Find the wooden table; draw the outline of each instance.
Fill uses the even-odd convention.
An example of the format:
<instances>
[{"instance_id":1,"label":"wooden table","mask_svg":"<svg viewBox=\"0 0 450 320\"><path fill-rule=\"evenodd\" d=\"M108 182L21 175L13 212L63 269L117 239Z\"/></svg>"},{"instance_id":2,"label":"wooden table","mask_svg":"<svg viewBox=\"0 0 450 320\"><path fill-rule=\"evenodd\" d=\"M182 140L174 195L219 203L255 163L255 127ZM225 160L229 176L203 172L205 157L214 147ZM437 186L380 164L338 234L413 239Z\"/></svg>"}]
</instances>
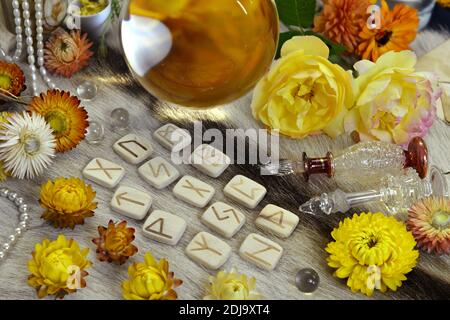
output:
<instances>
[{"instance_id":1,"label":"wooden table","mask_svg":"<svg viewBox=\"0 0 450 320\"><path fill-rule=\"evenodd\" d=\"M20 181L11 179L1 185L16 191L30 203L32 220L30 229L18 242L8 257L0 266L0 299L36 299L36 292L26 284L28 273L26 265L35 244L46 238L54 239L61 233L78 241L82 247L91 247L89 258L94 263L87 278L87 287L65 299L121 299L121 282L127 278L127 267L133 262L142 261L145 251L151 251L156 258L168 257L171 269L185 282L177 291L181 299L202 299L209 274L215 274L201 267L186 257L183 250L197 232L209 230L198 220L202 211L176 199L169 188L158 190L151 187L138 176L137 167L126 163L112 151L111 145L122 136L110 128L110 113L114 108L123 107L130 111L131 121L130 132L142 135L153 141L154 154L169 159L169 153L152 139L152 132L169 121L192 131L193 120L203 120L204 128L217 128L222 131L228 128L241 128L260 127L252 117L249 106L251 98L247 96L230 105L205 111L193 111L177 108L156 100L146 92L133 80L121 55L112 50L108 59L101 61L94 60L88 68L71 79L57 79L58 87L74 92L77 85L86 79L97 81L99 93L93 101L83 103L89 113L90 119L101 122L105 127L105 139L100 145L94 146L83 141L76 150L58 156L53 166L39 178L32 181ZM260 177L253 166L233 165L218 179L208 178L187 164L178 166L182 174L190 174L200 178L215 187L217 191L213 201L223 200L229 202L222 194L223 187L236 174L243 174L251 177L265 185L269 191L262 203L253 211L237 206L247 217L247 222L234 238L228 242L232 248L232 256L222 268L229 269L234 265L240 271L257 278L257 286L267 299L366 299L364 295L354 294L346 287L345 281L332 277L333 270L327 266L325 247L330 240L330 233L339 221L350 214L325 217L300 216L300 223L291 237L285 240L269 237L284 247L285 251L275 271L263 271L244 261L238 255L239 245L250 232L263 233L255 228L254 220L260 209L268 203L276 204L294 212L311 195L336 188L336 183L323 177L314 177L307 183L300 177L273 178ZM114 191L92 184L97 192L98 208L95 212L95 216L73 230L56 230L40 218L42 211L38 204L40 184L60 176L81 176L81 169L95 156L101 156L124 166L127 172L122 184L138 187L148 191L154 198L153 209L163 209L183 217L188 221L188 228L178 245L173 247L161 244L144 237L141 230L142 222L127 219L132 227L136 228L136 244L140 251L124 265L120 266L98 261L95 255L95 247L91 239L97 236L97 225L106 225L109 219L119 220L126 218L111 211L109 204ZM421 252L418 265L397 293L374 294L375 299L422 299L450 297L450 257L437 257ZM304 150L311 156L323 155L327 150L338 150L353 143L349 137L342 137L334 141L324 136L317 136L299 140L281 138L280 157L299 157ZM432 163L450 171L450 128L441 121L437 121L425 139L429 147ZM318 291L311 295L304 295L294 286L295 275L298 269L312 267L319 273L321 281ZM15 209L7 201L3 201L0 228L1 237L7 236L16 223L17 215ZM383 210L375 205L372 210ZM366 208L350 211L355 213Z\"/></svg>"}]
</instances>

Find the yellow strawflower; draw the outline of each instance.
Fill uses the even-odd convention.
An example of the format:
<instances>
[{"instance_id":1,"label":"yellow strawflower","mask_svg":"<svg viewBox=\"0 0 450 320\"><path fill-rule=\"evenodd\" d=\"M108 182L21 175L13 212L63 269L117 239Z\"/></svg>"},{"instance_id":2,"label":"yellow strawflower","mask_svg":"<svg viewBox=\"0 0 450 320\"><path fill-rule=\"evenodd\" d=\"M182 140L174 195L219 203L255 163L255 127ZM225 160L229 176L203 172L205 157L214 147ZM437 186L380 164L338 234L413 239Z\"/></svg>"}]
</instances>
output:
<instances>
[{"instance_id":1,"label":"yellow strawflower","mask_svg":"<svg viewBox=\"0 0 450 320\"><path fill-rule=\"evenodd\" d=\"M326 250L330 255L327 260L329 266L336 269L334 276L341 278L348 278L347 284L353 292L361 292L371 297L375 289L385 292L389 289L395 291L402 285L402 281L407 279L405 275L415 267L419 253L414 249L416 242L412 234L406 230L406 226L392 217L388 217L380 213L363 213L359 215L355 214L352 218L347 218L339 223L339 227L334 229L331 234L334 240L327 245Z\"/></svg>"},{"instance_id":2,"label":"yellow strawflower","mask_svg":"<svg viewBox=\"0 0 450 320\"><path fill-rule=\"evenodd\" d=\"M28 263L28 268L31 273L28 279L28 284L36 289L39 299L49 295L54 295L59 298L63 298L67 294L74 293L78 289L86 287L86 282L84 278L89 274L84 270L91 266L91 262L86 258L89 252L89 248L80 249L78 243L72 239L67 240L64 235L59 235L56 241L51 241L46 239L41 243L36 244L35 250L32 254L32 258Z\"/></svg>"},{"instance_id":3,"label":"yellow strawflower","mask_svg":"<svg viewBox=\"0 0 450 320\"><path fill-rule=\"evenodd\" d=\"M174 277L174 273L169 271L169 264L166 259L162 259L158 262L154 258L150 252L146 252L143 263L135 263L130 266L128 270L129 279L122 283L123 297L126 300L173 300L177 299L177 293L172 289L181 285L182 281Z\"/></svg>"},{"instance_id":4,"label":"yellow strawflower","mask_svg":"<svg viewBox=\"0 0 450 320\"><path fill-rule=\"evenodd\" d=\"M50 180L41 187L40 202L41 206L47 210L42 214L42 218L53 223L56 228L62 228L69 227L73 229L76 224L84 224L84 219L93 216L93 212L97 207L97 203L94 201L96 194L90 185L85 184L83 180L73 177L69 178L59 177L54 182Z\"/></svg>"},{"instance_id":5,"label":"yellow strawflower","mask_svg":"<svg viewBox=\"0 0 450 320\"><path fill-rule=\"evenodd\" d=\"M254 277L249 278L243 274L239 274L236 269L232 268L230 272L221 271L215 276L209 276L209 284L207 288L207 294L204 298L204 300L258 300L262 298L258 291L255 290L256 280Z\"/></svg>"},{"instance_id":6,"label":"yellow strawflower","mask_svg":"<svg viewBox=\"0 0 450 320\"><path fill-rule=\"evenodd\" d=\"M437 1L441 6L445 7L450 8L450 0L437 0Z\"/></svg>"}]
</instances>

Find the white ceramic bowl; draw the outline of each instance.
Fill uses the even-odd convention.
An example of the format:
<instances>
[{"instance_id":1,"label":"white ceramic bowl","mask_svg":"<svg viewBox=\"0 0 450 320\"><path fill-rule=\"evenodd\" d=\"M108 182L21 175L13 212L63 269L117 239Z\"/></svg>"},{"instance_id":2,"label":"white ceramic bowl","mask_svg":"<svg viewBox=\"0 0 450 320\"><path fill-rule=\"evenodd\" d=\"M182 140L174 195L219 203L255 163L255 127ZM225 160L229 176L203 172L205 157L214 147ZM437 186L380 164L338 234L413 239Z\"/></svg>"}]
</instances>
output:
<instances>
[{"instance_id":1,"label":"white ceramic bowl","mask_svg":"<svg viewBox=\"0 0 450 320\"><path fill-rule=\"evenodd\" d=\"M90 40L96 40L102 35L104 25L111 11L111 2L112 1L108 0L108 5L101 11L95 14L86 16L80 15L78 18L80 19L81 29L82 32L87 32L89 36ZM78 1L75 2L79 5L81 4Z\"/></svg>"}]
</instances>

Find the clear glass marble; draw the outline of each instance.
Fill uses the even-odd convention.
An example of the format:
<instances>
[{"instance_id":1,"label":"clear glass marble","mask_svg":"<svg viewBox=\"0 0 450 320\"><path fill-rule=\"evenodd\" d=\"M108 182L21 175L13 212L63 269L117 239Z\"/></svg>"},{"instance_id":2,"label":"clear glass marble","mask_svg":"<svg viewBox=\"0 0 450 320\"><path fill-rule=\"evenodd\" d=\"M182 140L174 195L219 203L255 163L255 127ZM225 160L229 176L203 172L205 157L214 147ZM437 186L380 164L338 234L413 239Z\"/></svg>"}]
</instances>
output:
<instances>
[{"instance_id":1,"label":"clear glass marble","mask_svg":"<svg viewBox=\"0 0 450 320\"><path fill-rule=\"evenodd\" d=\"M130 123L129 117L129 113L126 109L122 108L115 108L111 113L112 126L113 130L118 131L122 131L126 130L129 126L129 121Z\"/></svg>"},{"instance_id":2,"label":"clear glass marble","mask_svg":"<svg viewBox=\"0 0 450 320\"><path fill-rule=\"evenodd\" d=\"M94 82L90 81L84 81L76 88L77 94L77 95L81 100L85 100L88 101L94 99L96 96L98 91L98 87L97 86Z\"/></svg>"},{"instance_id":3,"label":"clear glass marble","mask_svg":"<svg viewBox=\"0 0 450 320\"><path fill-rule=\"evenodd\" d=\"M90 121L89 126L87 130L86 137L85 136L86 141L90 144L99 144L104 138L104 128L102 124L96 121Z\"/></svg>"},{"instance_id":4,"label":"clear glass marble","mask_svg":"<svg viewBox=\"0 0 450 320\"><path fill-rule=\"evenodd\" d=\"M301 292L306 293L312 293L318 289L320 282L320 278L318 274L314 269L309 268L305 268L298 271L295 278L295 283L297 287Z\"/></svg>"},{"instance_id":5,"label":"clear glass marble","mask_svg":"<svg viewBox=\"0 0 450 320\"><path fill-rule=\"evenodd\" d=\"M433 195L440 196L444 196L448 195L448 187L444 174L436 167L431 167L429 179L420 179L416 172L412 168L405 169L405 174L396 176L392 175L388 175L381 179L381 187L377 190L368 190L363 192L347 193L339 189L333 192L314 197L300 206L299 210L304 213L315 215L323 214L328 215L339 212L346 212L353 206L376 201L385 204L388 214L395 215L405 214L410 207L416 202L421 199Z\"/></svg>"}]
</instances>

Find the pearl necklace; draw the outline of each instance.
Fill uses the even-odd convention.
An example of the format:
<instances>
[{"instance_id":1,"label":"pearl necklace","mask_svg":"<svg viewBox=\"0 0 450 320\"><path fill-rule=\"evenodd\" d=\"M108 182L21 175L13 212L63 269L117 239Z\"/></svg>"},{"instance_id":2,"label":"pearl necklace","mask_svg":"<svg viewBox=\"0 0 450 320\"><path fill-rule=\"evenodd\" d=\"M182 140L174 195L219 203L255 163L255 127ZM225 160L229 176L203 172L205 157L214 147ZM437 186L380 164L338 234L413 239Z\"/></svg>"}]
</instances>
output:
<instances>
[{"instance_id":1,"label":"pearl necklace","mask_svg":"<svg viewBox=\"0 0 450 320\"><path fill-rule=\"evenodd\" d=\"M56 88L56 86L47 75L47 71L44 66L44 54L43 31L43 9L42 0L35 0L36 41L37 62L36 59L33 44L29 5L28 0L22 0L22 13L24 22L27 50L27 59L31 72L33 96L37 96L39 93L37 88L36 61L39 68L40 74L47 86L52 89ZM19 0L13 0L12 3L15 26L16 38L16 49L14 54L12 57L7 55L4 51L0 49L0 56L9 62L15 62L19 61L23 46L23 38L22 21L20 11L20 4Z\"/></svg>"},{"instance_id":2,"label":"pearl necklace","mask_svg":"<svg viewBox=\"0 0 450 320\"><path fill-rule=\"evenodd\" d=\"M6 198L12 202L16 205L20 214L19 217L19 222L17 226L14 230L14 233L8 236L7 241L0 246L0 262L5 258L7 253L12 247L15 243L21 234L25 232L28 226L29 217L28 212L28 205L24 203L24 198L18 197L17 193L11 191L6 188L2 188L0 191L0 196Z\"/></svg>"}]
</instances>

